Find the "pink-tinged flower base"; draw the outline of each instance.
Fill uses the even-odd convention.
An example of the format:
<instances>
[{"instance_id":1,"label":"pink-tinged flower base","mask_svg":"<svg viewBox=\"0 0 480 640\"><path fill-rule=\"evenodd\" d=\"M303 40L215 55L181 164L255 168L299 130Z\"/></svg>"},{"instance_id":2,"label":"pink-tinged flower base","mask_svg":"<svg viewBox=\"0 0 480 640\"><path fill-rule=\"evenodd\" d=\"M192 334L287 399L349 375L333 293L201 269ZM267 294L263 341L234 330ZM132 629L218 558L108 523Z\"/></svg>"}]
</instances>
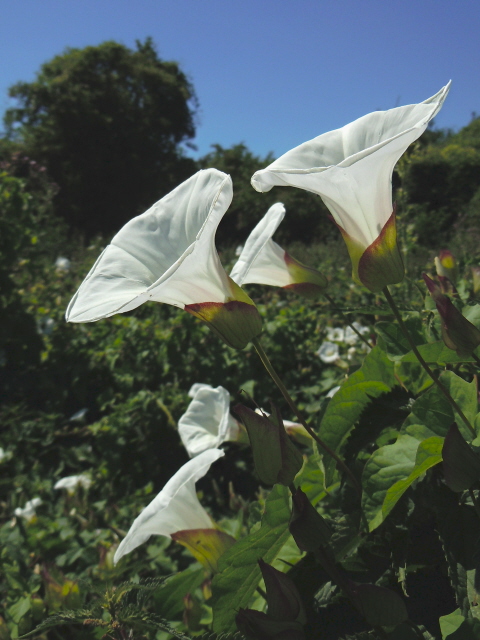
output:
<instances>
[{"instance_id":1,"label":"pink-tinged flower base","mask_svg":"<svg viewBox=\"0 0 480 640\"><path fill-rule=\"evenodd\" d=\"M207 323L212 330L229 346L236 349L242 349L255 337L261 333L262 327L262 321L257 309L254 305L236 300L233 300L225 303L209 302L186 305L184 310Z\"/></svg>"},{"instance_id":2,"label":"pink-tinged flower base","mask_svg":"<svg viewBox=\"0 0 480 640\"><path fill-rule=\"evenodd\" d=\"M352 263L352 275L353 279L375 293L380 291L389 284L395 284L401 282L404 276L404 266L397 242L396 219L395 206L393 211L378 237L366 249L346 233L341 226L337 225L346 243Z\"/></svg>"},{"instance_id":3,"label":"pink-tinged flower base","mask_svg":"<svg viewBox=\"0 0 480 640\"><path fill-rule=\"evenodd\" d=\"M218 559L230 548L235 544L236 540L228 534L217 529L192 529L188 530L182 530L172 534L171 538L178 543L186 547L195 558L206 568L214 573L218 571Z\"/></svg>"}]
</instances>

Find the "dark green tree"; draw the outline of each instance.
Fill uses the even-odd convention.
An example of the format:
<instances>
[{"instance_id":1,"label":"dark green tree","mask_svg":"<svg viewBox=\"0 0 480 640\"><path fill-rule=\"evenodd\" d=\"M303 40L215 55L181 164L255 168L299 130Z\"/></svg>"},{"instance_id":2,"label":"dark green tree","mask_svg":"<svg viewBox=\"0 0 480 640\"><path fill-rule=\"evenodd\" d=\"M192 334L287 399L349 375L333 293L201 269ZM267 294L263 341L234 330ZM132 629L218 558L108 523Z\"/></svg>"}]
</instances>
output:
<instances>
[{"instance_id":1,"label":"dark green tree","mask_svg":"<svg viewBox=\"0 0 480 640\"><path fill-rule=\"evenodd\" d=\"M308 244L316 240L325 240L338 234L334 224L327 219L328 211L319 197L303 190L286 187L275 187L266 194L256 192L251 185L250 181L254 172L265 167L275 159L270 154L263 158L256 156L243 144L237 144L227 149L216 143L211 152L198 161L201 168L214 167L231 175L233 183L234 195L233 202L221 223L216 238L218 246L231 246L233 242L243 242L271 205L280 201L286 206L286 215L274 238L280 242L302 241Z\"/></svg>"},{"instance_id":2,"label":"dark green tree","mask_svg":"<svg viewBox=\"0 0 480 640\"><path fill-rule=\"evenodd\" d=\"M22 141L25 154L47 166L50 177L60 186L55 202L56 212L64 217L72 227L89 235L99 232L111 233L119 229L128 219L142 212L196 170L193 161L184 156L181 145L193 137L195 132L194 120L197 103L193 87L176 62L164 61L159 58L151 39L147 38L144 43L137 41L135 51L112 41L82 49L69 49L43 65L32 83L21 82L10 88L9 95L19 103L5 113L5 123L8 137Z\"/></svg>"}]
</instances>

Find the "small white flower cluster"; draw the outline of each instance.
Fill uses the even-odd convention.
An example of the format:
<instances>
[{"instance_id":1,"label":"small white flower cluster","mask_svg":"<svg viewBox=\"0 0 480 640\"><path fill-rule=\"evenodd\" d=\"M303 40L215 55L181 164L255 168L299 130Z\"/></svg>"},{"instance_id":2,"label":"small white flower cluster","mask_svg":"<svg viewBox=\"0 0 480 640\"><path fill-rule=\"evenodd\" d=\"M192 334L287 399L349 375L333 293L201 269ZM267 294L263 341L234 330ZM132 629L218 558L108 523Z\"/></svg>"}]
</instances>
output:
<instances>
[{"instance_id":1,"label":"small white flower cluster","mask_svg":"<svg viewBox=\"0 0 480 640\"><path fill-rule=\"evenodd\" d=\"M16 508L14 512L15 516L23 518L28 521L32 520L36 515L36 508L42 504L42 500L40 497L36 497L31 500L27 501L24 508L19 508L21 507Z\"/></svg>"},{"instance_id":2,"label":"small white flower cluster","mask_svg":"<svg viewBox=\"0 0 480 640\"><path fill-rule=\"evenodd\" d=\"M81 474L77 475L74 475L62 478L56 482L53 489L66 489L69 493L73 493L77 487L84 487L82 488L87 489L91 486L92 482L91 478L85 474Z\"/></svg>"},{"instance_id":3,"label":"small white flower cluster","mask_svg":"<svg viewBox=\"0 0 480 640\"><path fill-rule=\"evenodd\" d=\"M326 327L327 340L323 342L317 352L318 357L326 364L331 364L340 359L340 355L339 342L350 347L347 351L347 360L352 360L358 350L356 346L360 339L358 335L350 325L345 328L337 327ZM357 322L353 322L352 325L362 336L368 334L370 330L368 326L364 326ZM368 350L367 344L362 343L362 351Z\"/></svg>"}]
</instances>

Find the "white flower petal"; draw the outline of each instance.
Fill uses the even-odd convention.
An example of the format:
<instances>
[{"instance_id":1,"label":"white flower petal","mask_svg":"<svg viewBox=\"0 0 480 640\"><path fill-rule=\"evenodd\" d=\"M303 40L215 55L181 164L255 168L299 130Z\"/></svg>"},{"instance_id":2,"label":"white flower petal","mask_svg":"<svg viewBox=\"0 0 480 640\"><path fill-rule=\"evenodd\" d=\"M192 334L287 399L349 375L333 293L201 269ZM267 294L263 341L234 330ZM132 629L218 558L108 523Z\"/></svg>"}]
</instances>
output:
<instances>
[{"instance_id":1,"label":"white flower petal","mask_svg":"<svg viewBox=\"0 0 480 640\"><path fill-rule=\"evenodd\" d=\"M92 482L89 476L82 474L74 475L62 478L56 482L53 489L65 489L70 490L74 489L78 486L82 486L83 488L87 489L91 486Z\"/></svg>"},{"instance_id":2,"label":"white flower petal","mask_svg":"<svg viewBox=\"0 0 480 640\"><path fill-rule=\"evenodd\" d=\"M337 130L323 134L289 151L263 170L256 172L252 178L252 184L257 191L266 192L274 186L294 186L308 190L320 196L332 214L336 222L355 240L366 248L375 240L392 213L391 178L394 166L407 147L423 133L429 122L439 111L451 86L449 82L441 91L422 103L371 113Z\"/></svg>"},{"instance_id":3,"label":"white flower petal","mask_svg":"<svg viewBox=\"0 0 480 640\"><path fill-rule=\"evenodd\" d=\"M229 176L215 169L207 169L197 173L155 204L145 213L133 219L125 225L99 257L67 308L66 319L72 322L89 322L134 309L147 300L162 302L181 307L190 304L206 302L225 302L231 293L228 277L220 263L214 244L215 232L232 199L232 184Z\"/></svg>"},{"instance_id":4,"label":"white flower petal","mask_svg":"<svg viewBox=\"0 0 480 640\"><path fill-rule=\"evenodd\" d=\"M339 349L337 344L328 341L324 341L320 347L317 352L317 354L321 360L325 363L332 363L336 361L339 357Z\"/></svg>"},{"instance_id":5,"label":"white flower petal","mask_svg":"<svg viewBox=\"0 0 480 640\"><path fill-rule=\"evenodd\" d=\"M182 416L178 423L178 432L187 451L191 457L196 456L205 450L218 447L231 435L231 423L233 419L230 415L230 395L228 391L220 386L214 389L208 385L202 385L197 382L195 395L186 412Z\"/></svg>"},{"instance_id":6,"label":"white flower petal","mask_svg":"<svg viewBox=\"0 0 480 640\"><path fill-rule=\"evenodd\" d=\"M162 535L170 538L172 534L182 530L202 528L213 528L212 520L198 500L195 489L195 483L207 473L212 463L224 455L224 452L218 449L210 449L192 459L180 468L155 498L141 513L136 519L125 537L120 544L114 556L114 563L148 539L152 535Z\"/></svg>"},{"instance_id":7,"label":"white flower petal","mask_svg":"<svg viewBox=\"0 0 480 640\"><path fill-rule=\"evenodd\" d=\"M230 274L231 279L240 285L254 283L276 286L286 286L292 282L284 259L285 251L271 239L285 215L285 206L281 203L275 203L267 212L250 234L240 255Z\"/></svg>"}]
</instances>

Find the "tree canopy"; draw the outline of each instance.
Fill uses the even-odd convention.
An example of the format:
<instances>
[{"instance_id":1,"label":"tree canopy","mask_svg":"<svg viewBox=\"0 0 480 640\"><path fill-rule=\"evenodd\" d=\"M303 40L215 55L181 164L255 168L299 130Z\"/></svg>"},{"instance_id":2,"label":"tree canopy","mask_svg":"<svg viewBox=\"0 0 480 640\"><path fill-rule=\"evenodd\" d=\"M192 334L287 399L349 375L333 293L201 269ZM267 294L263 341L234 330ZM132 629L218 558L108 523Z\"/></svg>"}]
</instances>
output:
<instances>
[{"instance_id":1,"label":"tree canopy","mask_svg":"<svg viewBox=\"0 0 480 640\"><path fill-rule=\"evenodd\" d=\"M68 49L43 65L32 83L21 82L11 87L9 95L17 100L17 106L6 111L5 120L8 136L21 141L24 153L47 166L49 174L60 187L54 207L72 226L90 235L97 232L112 233L133 216L140 213L196 170L193 161L184 156L181 145L194 137L197 102L193 87L176 62L160 60L151 39L147 38L144 43L137 41L135 51L113 41L80 49Z\"/></svg>"}]
</instances>

